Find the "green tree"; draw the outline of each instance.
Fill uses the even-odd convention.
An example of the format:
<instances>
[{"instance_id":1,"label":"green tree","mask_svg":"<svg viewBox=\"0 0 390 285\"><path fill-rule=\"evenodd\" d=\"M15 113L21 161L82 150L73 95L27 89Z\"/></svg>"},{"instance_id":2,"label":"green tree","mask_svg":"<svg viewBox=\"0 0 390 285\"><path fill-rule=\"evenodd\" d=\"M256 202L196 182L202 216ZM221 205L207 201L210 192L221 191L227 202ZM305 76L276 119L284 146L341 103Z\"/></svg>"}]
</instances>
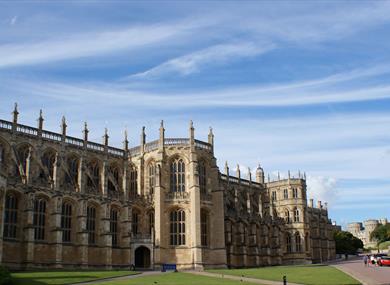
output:
<instances>
[{"instance_id":1,"label":"green tree","mask_svg":"<svg viewBox=\"0 0 390 285\"><path fill-rule=\"evenodd\" d=\"M390 240L390 224L385 224L387 225L378 225L370 235L371 240L376 240L377 242L378 252L379 250L379 244Z\"/></svg>"},{"instance_id":2,"label":"green tree","mask_svg":"<svg viewBox=\"0 0 390 285\"><path fill-rule=\"evenodd\" d=\"M358 238L354 237L351 233L344 231L337 231L334 233L334 237L336 245L336 252L340 254L354 254L356 253L358 249L363 248L363 242Z\"/></svg>"}]
</instances>

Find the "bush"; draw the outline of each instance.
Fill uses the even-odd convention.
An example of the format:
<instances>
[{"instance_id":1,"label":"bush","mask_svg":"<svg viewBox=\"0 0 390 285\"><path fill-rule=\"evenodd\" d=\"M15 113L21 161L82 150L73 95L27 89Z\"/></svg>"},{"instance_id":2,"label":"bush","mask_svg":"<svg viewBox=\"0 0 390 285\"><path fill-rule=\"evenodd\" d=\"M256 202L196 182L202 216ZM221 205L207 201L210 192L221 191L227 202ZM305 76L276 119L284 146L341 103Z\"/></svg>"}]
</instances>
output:
<instances>
[{"instance_id":1,"label":"bush","mask_svg":"<svg viewBox=\"0 0 390 285\"><path fill-rule=\"evenodd\" d=\"M0 266L0 285L10 285L14 284L10 273L6 267L2 266Z\"/></svg>"}]
</instances>

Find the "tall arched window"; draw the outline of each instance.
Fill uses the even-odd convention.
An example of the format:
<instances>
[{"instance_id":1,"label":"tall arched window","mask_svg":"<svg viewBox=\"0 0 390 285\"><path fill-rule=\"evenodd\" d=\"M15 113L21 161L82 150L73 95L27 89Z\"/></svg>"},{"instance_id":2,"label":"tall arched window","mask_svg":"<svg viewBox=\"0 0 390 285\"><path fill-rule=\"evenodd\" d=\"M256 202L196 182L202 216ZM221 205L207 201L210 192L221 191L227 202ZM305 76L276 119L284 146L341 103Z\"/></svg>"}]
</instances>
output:
<instances>
[{"instance_id":1,"label":"tall arched window","mask_svg":"<svg viewBox=\"0 0 390 285\"><path fill-rule=\"evenodd\" d=\"M88 233L88 241L89 245L95 245L96 243L96 208L91 206L88 206L87 209L87 220L86 229Z\"/></svg>"},{"instance_id":2,"label":"tall arched window","mask_svg":"<svg viewBox=\"0 0 390 285\"><path fill-rule=\"evenodd\" d=\"M150 163L148 167L148 182L149 194L154 194L154 188L156 184L156 165L154 163Z\"/></svg>"},{"instance_id":3,"label":"tall arched window","mask_svg":"<svg viewBox=\"0 0 390 285\"><path fill-rule=\"evenodd\" d=\"M288 232L286 235L286 245L287 253L291 253L292 251L291 236Z\"/></svg>"},{"instance_id":4,"label":"tall arched window","mask_svg":"<svg viewBox=\"0 0 390 285\"><path fill-rule=\"evenodd\" d=\"M72 156L67 159L67 169L66 182L71 185L75 187L77 187L78 183L79 162L78 158L73 156Z\"/></svg>"},{"instance_id":5,"label":"tall arched window","mask_svg":"<svg viewBox=\"0 0 390 285\"><path fill-rule=\"evenodd\" d=\"M171 192L185 192L185 164L183 160L181 159L175 159L171 164L171 168L170 166L171 172L171 181L170 179L171 185Z\"/></svg>"},{"instance_id":6,"label":"tall arched window","mask_svg":"<svg viewBox=\"0 0 390 285\"><path fill-rule=\"evenodd\" d=\"M298 231L295 235L295 246L296 252L301 252L302 248L301 247L301 237Z\"/></svg>"},{"instance_id":7,"label":"tall arched window","mask_svg":"<svg viewBox=\"0 0 390 285\"><path fill-rule=\"evenodd\" d=\"M199 181L200 193L206 194L207 192L207 183L206 170L206 166L204 161L200 161L198 165Z\"/></svg>"},{"instance_id":8,"label":"tall arched window","mask_svg":"<svg viewBox=\"0 0 390 285\"><path fill-rule=\"evenodd\" d=\"M93 161L93 162L88 163L87 168L87 187L88 191L93 192L99 192L100 190L100 171L99 164L97 161Z\"/></svg>"},{"instance_id":9,"label":"tall arched window","mask_svg":"<svg viewBox=\"0 0 390 285\"><path fill-rule=\"evenodd\" d=\"M20 171L23 175L27 175L27 160L30 154L30 150L29 146L25 145L25 146L20 147L17 152L17 156L19 168L19 173Z\"/></svg>"},{"instance_id":10,"label":"tall arched window","mask_svg":"<svg viewBox=\"0 0 390 285\"><path fill-rule=\"evenodd\" d=\"M36 199L34 202L34 213L33 217L34 235L34 239L38 241L43 241L45 238L45 231L46 211L46 201L43 199Z\"/></svg>"},{"instance_id":11,"label":"tall arched window","mask_svg":"<svg viewBox=\"0 0 390 285\"><path fill-rule=\"evenodd\" d=\"M130 197L135 197L137 193L137 189L138 185L137 180L137 170L135 166L132 166L130 170L130 188L129 186Z\"/></svg>"},{"instance_id":12,"label":"tall arched window","mask_svg":"<svg viewBox=\"0 0 390 285\"><path fill-rule=\"evenodd\" d=\"M201 212L201 245L204 246L208 246L209 244L209 215L207 211L203 210Z\"/></svg>"},{"instance_id":13,"label":"tall arched window","mask_svg":"<svg viewBox=\"0 0 390 285\"><path fill-rule=\"evenodd\" d=\"M6 197L5 203L4 222L4 229L3 234L4 238L12 239L16 239L17 235L17 229L18 207L18 200L15 195L9 193Z\"/></svg>"},{"instance_id":14,"label":"tall arched window","mask_svg":"<svg viewBox=\"0 0 390 285\"><path fill-rule=\"evenodd\" d=\"M149 221L149 234L152 234L152 232L154 228L154 211L150 211L148 215Z\"/></svg>"},{"instance_id":15,"label":"tall arched window","mask_svg":"<svg viewBox=\"0 0 390 285\"><path fill-rule=\"evenodd\" d=\"M297 188L294 188L292 189L293 193L293 198L296 198L294 199L298 198L298 192Z\"/></svg>"},{"instance_id":16,"label":"tall arched window","mask_svg":"<svg viewBox=\"0 0 390 285\"><path fill-rule=\"evenodd\" d=\"M117 247L118 245L118 211L115 209L111 209L110 214L110 231L112 238L112 245L113 247Z\"/></svg>"},{"instance_id":17,"label":"tall arched window","mask_svg":"<svg viewBox=\"0 0 390 285\"><path fill-rule=\"evenodd\" d=\"M185 245L185 212L182 210L175 210L170 213L170 245Z\"/></svg>"},{"instance_id":18,"label":"tall arched window","mask_svg":"<svg viewBox=\"0 0 390 285\"><path fill-rule=\"evenodd\" d=\"M300 220L300 214L298 209L296 207L294 210L294 222L299 222Z\"/></svg>"},{"instance_id":19,"label":"tall arched window","mask_svg":"<svg viewBox=\"0 0 390 285\"><path fill-rule=\"evenodd\" d=\"M108 186L107 184L108 189L108 193L109 195L115 193L119 191L120 187L120 172L119 168L115 165L112 165L109 169L109 173Z\"/></svg>"},{"instance_id":20,"label":"tall arched window","mask_svg":"<svg viewBox=\"0 0 390 285\"><path fill-rule=\"evenodd\" d=\"M139 233L139 224L140 214L138 210L133 209L132 214L132 232L135 236L136 235Z\"/></svg>"},{"instance_id":21,"label":"tall arched window","mask_svg":"<svg viewBox=\"0 0 390 285\"><path fill-rule=\"evenodd\" d=\"M62 206L61 219L62 239L63 242L71 242L71 229L72 211L72 207L70 203L63 203Z\"/></svg>"},{"instance_id":22,"label":"tall arched window","mask_svg":"<svg viewBox=\"0 0 390 285\"><path fill-rule=\"evenodd\" d=\"M46 178L53 179L54 173L54 165L56 158L56 157L55 153L51 151L48 151L44 153L41 159L42 160L42 164L45 169L44 170L44 178Z\"/></svg>"},{"instance_id":23,"label":"tall arched window","mask_svg":"<svg viewBox=\"0 0 390 285\"><path fill-rule=\"evenodd\" d=\"M287 209L285 209L285 214L284 212L285 218L286 223L290 223L291 222L289 210Z\"/></svg>"}]
</instances>

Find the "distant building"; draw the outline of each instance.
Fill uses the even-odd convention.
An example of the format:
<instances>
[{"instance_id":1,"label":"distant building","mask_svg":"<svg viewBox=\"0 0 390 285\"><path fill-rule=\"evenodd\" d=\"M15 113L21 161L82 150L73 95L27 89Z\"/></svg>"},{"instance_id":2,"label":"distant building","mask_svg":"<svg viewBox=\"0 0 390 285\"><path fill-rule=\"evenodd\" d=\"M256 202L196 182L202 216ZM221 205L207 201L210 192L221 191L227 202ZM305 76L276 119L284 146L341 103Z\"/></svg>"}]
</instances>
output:
<instances>
[{"instance_id":1,"label":"distant building","mask_svg":"<svg viewBox=\"0 0 390 285\"><path fill-rule=\"evenodd\" d=\"M0 120L0 263L15 268L116 268L128 268L132 264L139 268L160 268L162 264L177 264L178 268L249 267L294 263L306 263L326 261L335 257L334 229L328 216L327 205L319 201L315 207L312 200L307 204L305 175L265 182L263 169L259 166L254 180L249 171L245 180L237 169L237 176L230 175L228 165L222 173L218 168L214 154L214 137L211 128L206 142L195 139L194 129L191 121L188 138L166 138L162 122L159 131L159 139L147 143L144 128L141 133L140 144L131 149L125 136L123 149L108 146L108 135L106 130L102 145L89 141L87 125L85 125L82 139L68 136L66 122L63 118L60 134L43 130L43 118L41 113L37 128L18 124L18 112L15 107L12 122Z\"/></svg>"},{"instance_id":2,"label":"distant building","mask_svg":"<svg viewBox=\"0 0 390 285\"><path fill-rule=\"evenodd\" d=\"M371 234L375 229L378 225L384 225L388 224L388 220L385 218L383 218L378 220L373 219L367 220L363 222L364 223L360 222L349 223L347 227L347 231L351 233L356 237L362 240L363 243L365 248L374 247L376 247L377 243L376 241L371 239L370 236Z\"/></svg>"}]
</instances>

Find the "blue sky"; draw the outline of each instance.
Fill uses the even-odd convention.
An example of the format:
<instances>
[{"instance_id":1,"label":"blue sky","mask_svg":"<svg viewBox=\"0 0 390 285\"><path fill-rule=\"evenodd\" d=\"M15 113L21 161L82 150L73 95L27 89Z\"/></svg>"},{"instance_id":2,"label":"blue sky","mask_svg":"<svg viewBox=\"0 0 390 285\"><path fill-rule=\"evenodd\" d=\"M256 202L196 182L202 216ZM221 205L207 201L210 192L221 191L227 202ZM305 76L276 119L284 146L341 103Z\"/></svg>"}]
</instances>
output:
<instances>
[{"instance_id":1,"label":"blue sky","mask_svg":"<svg viewBox=\"0 0 390 285\"><path fill-rule=\"evenodd\" d=\"M217 163L222 167L226 159L233 170L236 164L253 169L260 163L273 178L279 170L283 178L289 169L293 173L307 171L309 196L329 202L331 218L341 224L371 218L389 217L390 191L390 36L390 2L386 1L292 1L209 1L128 1L1 1L0 9L0 117L8 120L14 102L19 102L21 123L35 125L39 109L43 109L46 129L58 131L61 116L66 115L70 135L81 136L83 121L88 121L91 139L100 142L106 126L109 130L110 144L120 147L124 130L127 126L132 146L138 144L141 127L146 126L148 141L157 138L160 120L164 119L167 137L188 136L188 121L194 120L197 138L206 140L209 125L214 127Z\"/></svg>"}]
</instances>

